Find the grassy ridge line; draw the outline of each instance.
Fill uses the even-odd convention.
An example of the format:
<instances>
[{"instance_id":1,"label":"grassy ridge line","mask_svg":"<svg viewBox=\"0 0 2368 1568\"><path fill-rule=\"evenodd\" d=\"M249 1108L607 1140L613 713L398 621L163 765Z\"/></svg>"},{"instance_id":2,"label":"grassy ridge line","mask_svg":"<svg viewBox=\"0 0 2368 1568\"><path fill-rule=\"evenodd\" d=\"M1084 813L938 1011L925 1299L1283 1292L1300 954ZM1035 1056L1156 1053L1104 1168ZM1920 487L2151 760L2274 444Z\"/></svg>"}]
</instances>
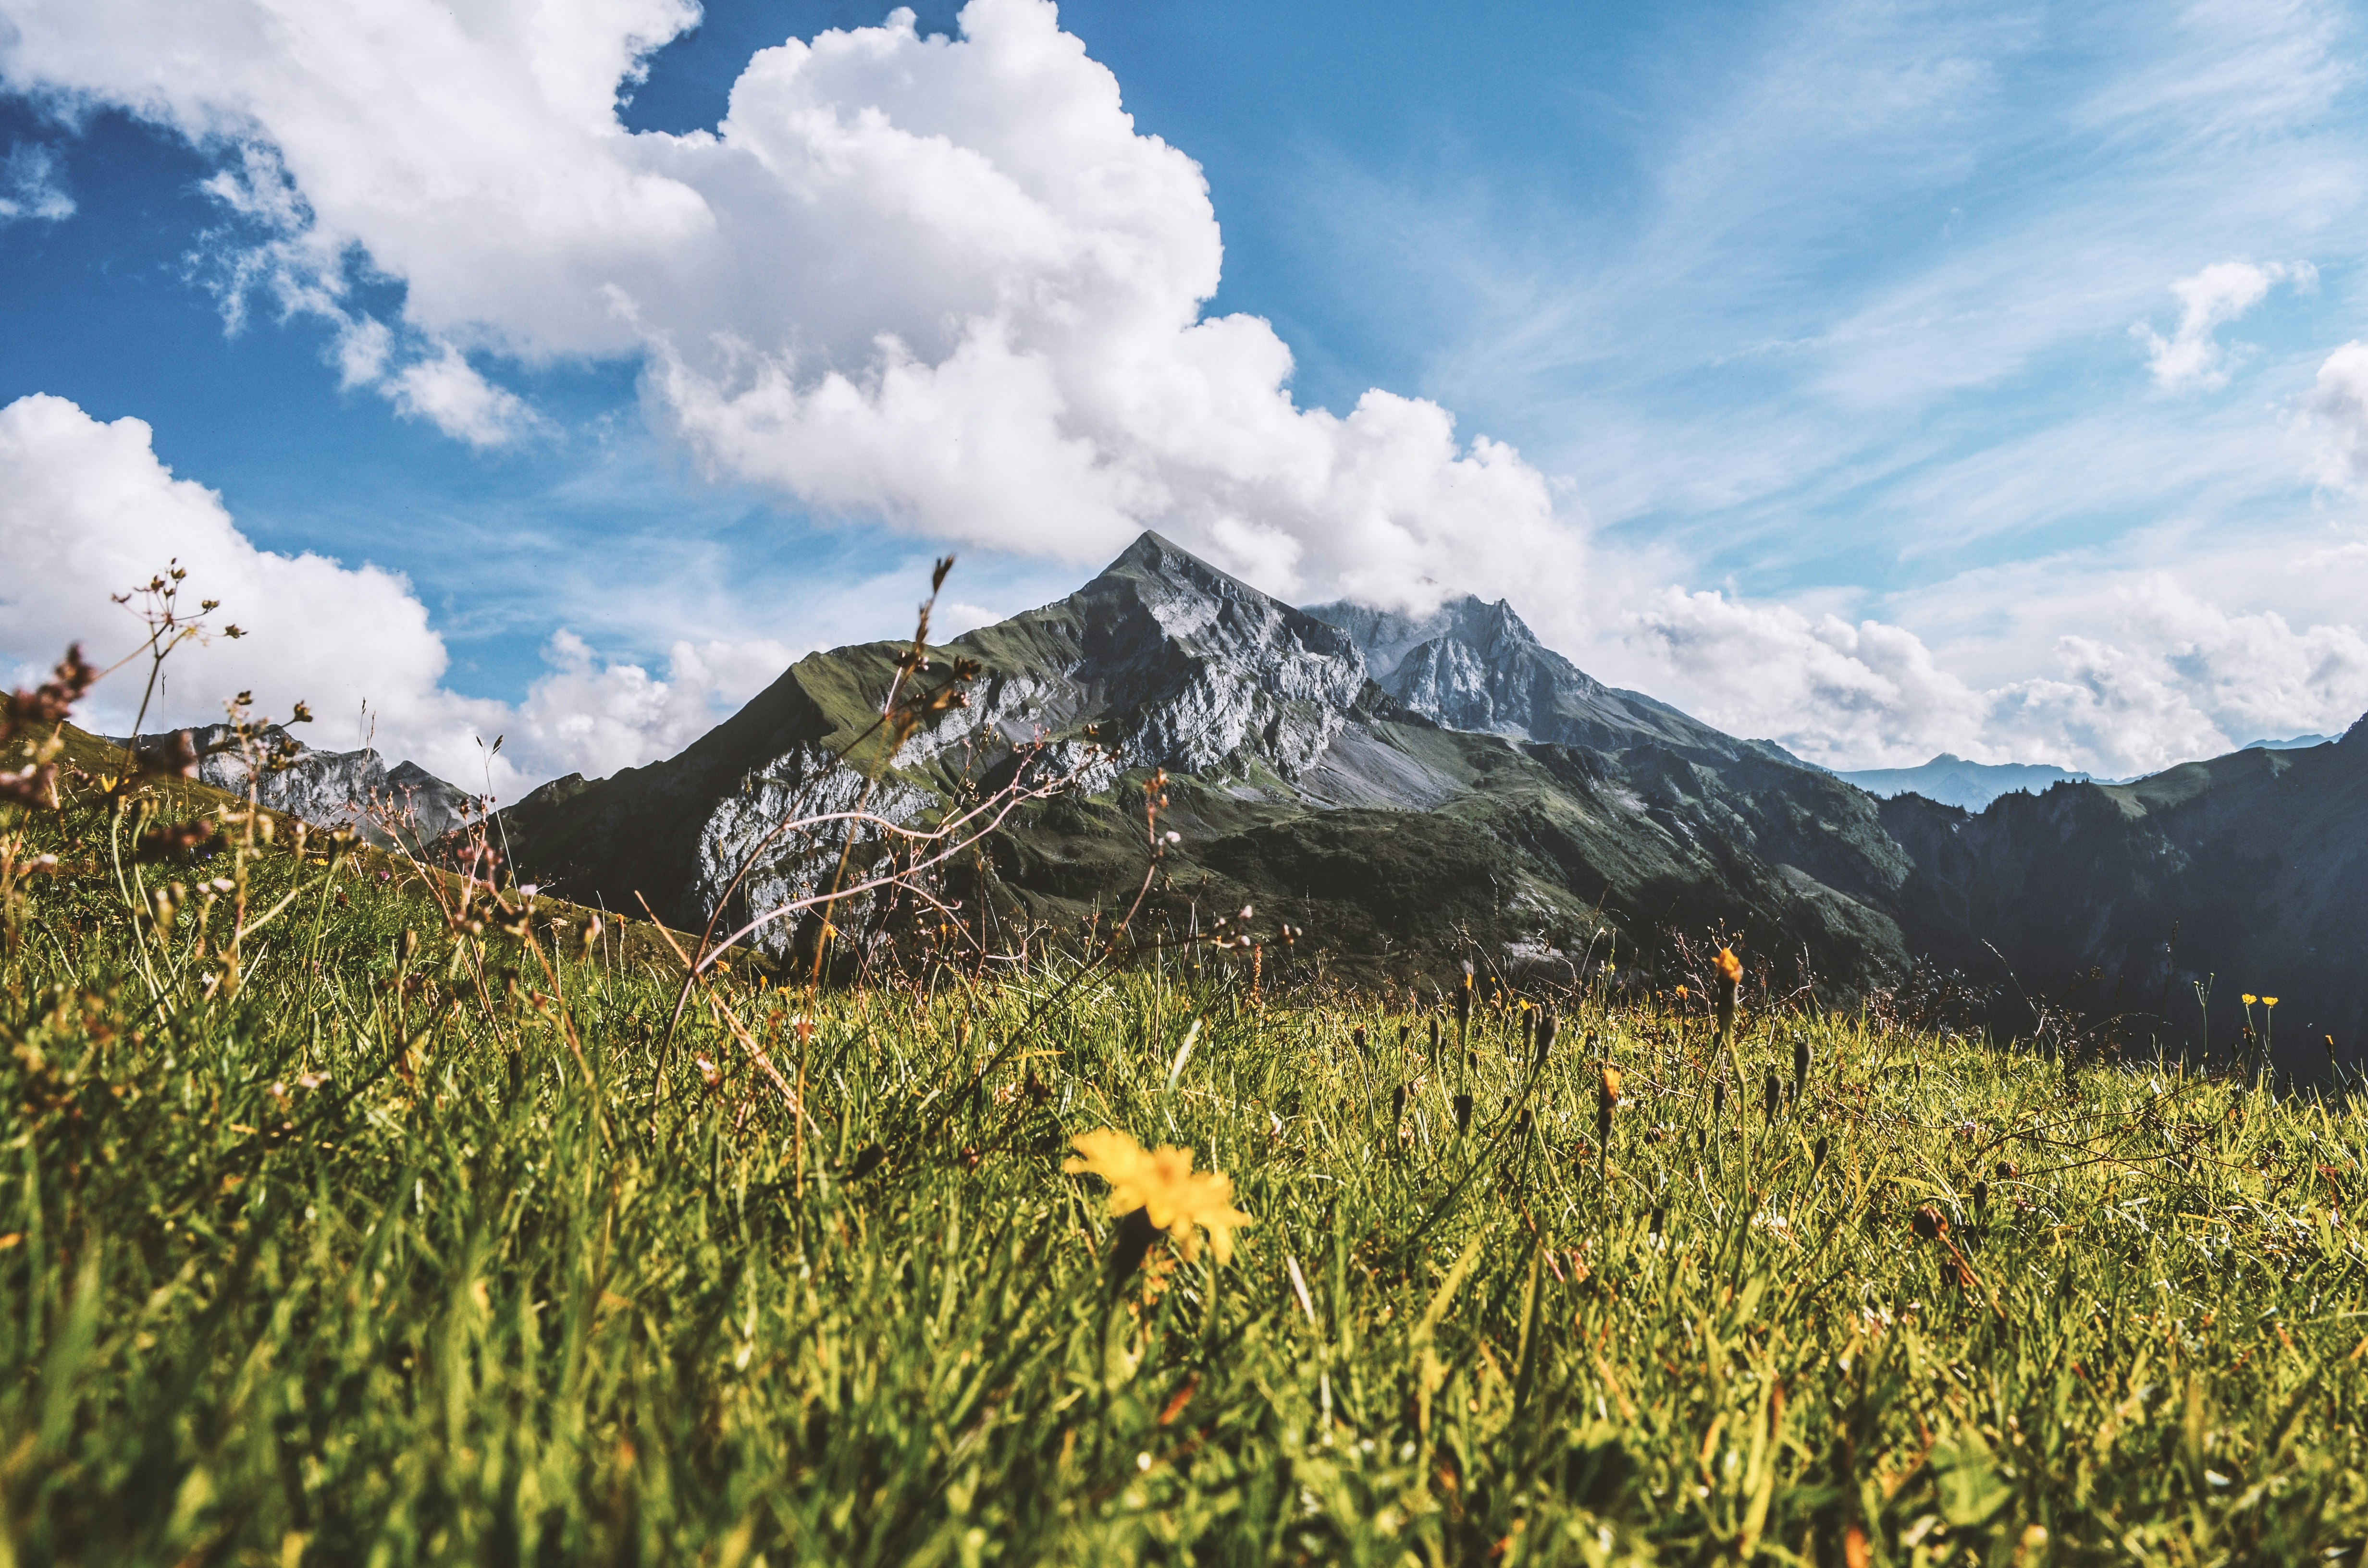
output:
<instances>
[{"instance_id":1,"label":"grassy ridge line","mask_svg":"<svg viewBox=\"0 0 2368 1568\"><path fill-rule=\"evenodd\" d=\"M421 909L370 872L271 858L257 878L305 878L304 927L268 946L235 995L149 1005L130 913L97 878L36 883L28 939L0 971L0 1074L17 1115L0 1165L0 1542L19 1562L2290 1562L2360 1540L2368 1279L2348 1216L2362 1177L2355 1119L2173 1072L2062 1074L2051 1062L1834 1016L1758 1025L1743 1045L1748 1082L1713 1124L1699 1021L1595 1000L1565 1018L1561 1052L1533 1082L1509 1024L1483 1015L1471 1060L1398 1047L1398 1020L1338 1001L1258 1011L1235 991L1133 974L1080 984L976 1095L969 1074L1041 1000L1023 986L885 989L795 1000L723 986L656 1076L671 986L655 967L547 948L559 984L513 940L431 936L403 963L394 939ZM1161 1267L1112 1295L1099 1187L1058 1170L1068 1137L1107 1124L1192 1148L1257 1219L1230 1266ZM1588 1032L1626 1075L1608 1160L1592 1146L1599 1083ZM1769 1117L1760 1074L1790 1075L1796 1036L1813 1051L1805 1096ZM751 1045L805 1091L799 1115L752 1059ZM1455 1131L1456 1093L1475 1098L1474 1131Z\"/></svg>"},{"instance_id":2,"label":"grassy ridge line","mask_svg":"<svg viewBox=\"0 0 2368 1568\"><path fill-rule=\"evenodd\" d=\"M82 780L111 781L122 776L129 759L126 749L67 722L58 757L65 777L63 798L81 833L57 846L87 874L95 875L108 819L99 806L100 786ZM580 931L596 913L609 930L609 949L620 960L635 963L673 961L674 949L689 949L697 937L614 911L599 911L562 899L537 895L531 902L538 930ZM247 811L245 798L198 780L168 776L142 778L129 792L127 817L143 811L152 824L199 818L222 822ZM449 902L458 898L467 880L461 875L381 846L361 844L352 850L361 869L421 904L411 923L435 922L435 902L428 882ZM270 845L283 853L304 843L316 857L329 852L330 835L287 813L264 806L259 814L270 823ZM139 872L143 885L161 885L188 872L153 866ZM38 730L17 743L15 753L28 753L48 735ZM747 960L761 969L767 967L761 954Z\"/></svg>"}]
</instances>

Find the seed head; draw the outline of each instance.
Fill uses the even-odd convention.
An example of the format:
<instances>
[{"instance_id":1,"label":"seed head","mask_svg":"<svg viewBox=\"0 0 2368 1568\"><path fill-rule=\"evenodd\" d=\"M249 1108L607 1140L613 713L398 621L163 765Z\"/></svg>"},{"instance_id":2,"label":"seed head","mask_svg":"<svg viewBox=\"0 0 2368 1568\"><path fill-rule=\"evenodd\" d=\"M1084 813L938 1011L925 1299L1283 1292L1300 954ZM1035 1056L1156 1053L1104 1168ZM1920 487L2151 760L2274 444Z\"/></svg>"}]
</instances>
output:
<instances>
[{"instance_id":1,"label":"seed head","mask_svg":"<svg viewBox=\"0 0 2368 1568\"><path fill-rule=\"evenodd\" d=\"M1743 972L1741 964L1729 949L1723 946L1714 962L1713 978L1713 1000L1719 1031L1723 1038L1732 1040L1736 998Z\"/></svg>"}]
</instances>

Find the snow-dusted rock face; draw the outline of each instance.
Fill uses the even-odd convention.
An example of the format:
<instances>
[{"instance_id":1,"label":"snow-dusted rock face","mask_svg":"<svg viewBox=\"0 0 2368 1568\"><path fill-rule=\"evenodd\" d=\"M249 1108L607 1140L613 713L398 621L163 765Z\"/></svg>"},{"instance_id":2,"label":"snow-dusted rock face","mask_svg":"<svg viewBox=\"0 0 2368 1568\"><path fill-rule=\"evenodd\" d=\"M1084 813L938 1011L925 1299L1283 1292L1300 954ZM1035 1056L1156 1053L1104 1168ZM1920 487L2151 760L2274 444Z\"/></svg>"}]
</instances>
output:
<instances>
[{"instance_id":1,"label":"snow-dusted rock face","mask_svg":"<svg viewBox=\"0 0 2368 1568\"><path fill-rule=\"evenodd\" d=\"M1129 766L1203 774L1237 772L1256 763L1292 781L1314 765L1341 729L1367 682L1363 657L1352 639L1147 534L1063 607L1079 612L1081 658L1067 673L1071 682L1099 698L1093 705L1116 720L1107 741Z\"/></svg>"},{"instance_id":2,"label":"snow-dusted rock face","mask_svg":"<svg viewBox=\"0 0 2368 1568\"><path fill-rule=\"evenodd\" d=\"M1489 603L1466 595L1420 617L1341 602L1312 607L1307 613L1341 628L1360 645L1381 687L1407 709L1449 728L1600 750L1616 750L1638 744L1685 748L1732 758L1748 748L1770 756L1772 747L1737 741L1644 694L1608 687L1541 642L1504 600Z\"/></svg>"}]
</instances>

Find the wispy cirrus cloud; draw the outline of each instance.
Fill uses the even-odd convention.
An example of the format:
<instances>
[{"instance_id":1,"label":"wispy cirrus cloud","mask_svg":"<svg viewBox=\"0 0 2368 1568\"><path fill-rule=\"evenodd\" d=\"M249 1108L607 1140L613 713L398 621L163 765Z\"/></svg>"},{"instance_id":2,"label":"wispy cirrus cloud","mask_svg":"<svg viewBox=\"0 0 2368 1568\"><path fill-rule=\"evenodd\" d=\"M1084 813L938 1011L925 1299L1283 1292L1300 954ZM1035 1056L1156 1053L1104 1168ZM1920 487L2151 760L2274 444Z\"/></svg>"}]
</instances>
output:
<instances>
[{"instance_id":1,"label":"wispy cirrus cloud","mask_svg":"<svg viewBox=\"0 0 2368 1568\"><path fill-rule=\"evenodd\" d=\"M1624 222L1577 184L1517 225L1457 193L1427 207L1378 170L1358 181L1325 168L1346 276L1378 265L1356 236L1369 228L1432 282L1393 301L1416 332L1453 345L1431 358L1426 389L1511 432L1591 510L1596 591L1578 606L1523 606L1588 663L1833 761L1916 760L1918 747L2083 763L2117 772L2241 735L2248 711L2160 618L2136 615L2149 570L2235 627L2287 627L2228 647L2347 648L2362 620L2345 579L2304 583L2222 569L2231 556L2283 562L2314 548L2328 522L2310 479L2357 486L2368 462L2368 352L2326 348L2353 333L2368 235L2368 138L2356 14L2334 4L1963 7L1807 0L1736 32L1717 73L1674 51L1690 79L1628 84L1621 106L1653 131L1611 178ZM2328 681L2272 706L2300 728L2325 728L2362 697L2330 653ZM2243 660L2269 691L2294 687Z\"/></svg>"},{"instance_id":2,"label":"wispy cirrus cloud","mask_svg":"<svg viewBox=\"0 0 2368 1568\"><path fill-rule=\"evenodd\" d=\"M5 159L0 159L0 227L21 221L61 222L75 213L76 205L64 187L59 160L51 148L40 143L20 143L10 148Z\"/></svg>"}]
</instances>

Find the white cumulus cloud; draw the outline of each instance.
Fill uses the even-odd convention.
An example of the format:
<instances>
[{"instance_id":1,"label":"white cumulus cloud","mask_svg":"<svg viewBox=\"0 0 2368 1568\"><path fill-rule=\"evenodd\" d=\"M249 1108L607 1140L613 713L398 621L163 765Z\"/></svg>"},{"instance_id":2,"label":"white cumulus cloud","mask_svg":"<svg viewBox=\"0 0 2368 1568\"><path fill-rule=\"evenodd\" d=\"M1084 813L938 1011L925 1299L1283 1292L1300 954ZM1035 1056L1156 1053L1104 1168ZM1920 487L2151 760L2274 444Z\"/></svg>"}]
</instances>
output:
<instances>
[{"instance_id":1,"label":"white cumulus cloud","mask_svg":"<svg viewBox=\"0 0 2368 1568\"><path fill-rule=\"evenodd\" d=\"M2229 355L2214 335L2219 327L2237 321L2265 299L2271 286L2285 281L2305 291L2317 287L2317 269L2309 262L2255 264L2235 260L2213 264L2170 286L2181 303L2180 316L2170 336L2166 338L2148 323L2135 324L2131 333L2147 346L2149 369L2157 385L2166 391L2214 390L2227 384Z\"/></svg>"},{"instance_id":2,"label":"white cumulus cloud","mask_svg":"<svg viewBox=\"0 0 2368 1568\"><path fill-rule=\"evenodd\" d=\"M262 714L283 718L303 700L317 717L301 739L332 750L371 742L467 789L486 788L485 750L498 734L510 737L489 776L494 793L507 799L543 778L571 770L600 775L671 754L780 673L791 652L771 642L677 643L663 680L628 664L600 664L584 641L564 631L552 642L547 670L519 706L453 694L444 684L449 654L405 578L380 568L259 549L241 532L218 493L175 474L154 454L150 427L134 417L101 423L67 400L36 393L0 410L0 677L31 680L74 642L101 665L136 649L144 632L130 608L112 600L176 562L185 571L183 610L205 597L222 601L210 623L246 632L183 645L170 655L147 728L216 722L235 692L251 691ZM101 685L85 719L94 728L120 733L132 722L146 667L136 663Z\"/></svg>"},{"instance_id":3,"label":"white cumulus cloud","mask_svg":"<svg viewBox=\"0 0 2368 1568\"><path fill-rule=\"evenodd\" d=\"M1668 591L1629 619L1629 642L1651 653L1702 717L1737 733L1773 738L1812 760L1839 767L1914 765L1945 750L1978 762L2048 762L2109 775L2133 775L2220 753L2263 735L2340 732L2368 710L2368 639L2348 624L2295 627L2275 611L2231 614L2156 574L2115 590L2121 614L2110 635L2062 634L2054 641L2051 675L1979 687L1943 668L1921 639L1905 627L1742 602L1720 593Z\"/></svg>"},{"instance_id":4,"label":"white cumulus cloud","mask_svg":"<svg viewBox=\"0 0 2368 1568\"><path fill-rule=\"evenodd\" d=\"M697 19L689 0L382 0L370 6L270 0L0 0L14 28L0 70L18 89L121 105L224 154L218 192L256 234L227 258L226 285L337 323L341 370L468 441L495 445L532 429L532 415L467 366L472 351L527 359L642 358L657 419L723 474L761 481L825 512L885 517L916 533L1085 562L1106 558L1154 526L1282 594L1420 604L1443 590L1577 577L1577 533L1540 474L1506 445L1463 436L1438 404L1372 391L1343 415L1295 404L1290 351L1262 319L1201 314L1217 288L1223 244L1201 169L1184 153L1136 130L1113 76L1062 28L1051 0L971 0L956 39L919 36L909 10L874 27L789 40L751 59L715 132L630 133L616 119L616 97L652 49ZM371 322L347 281L354 256L408 286L402 322Z\"/></svg>"},{"instance_id":5,"label":"white cumulus cloud","mask_svg":"<svg viewBox=\"0 0 2368 1568\"><path fill-rule=\"evenodd\" d=\"M721 704L737 705L779 676L795 656L786 645L772 642L674 643L663 680L636 664L601 661L581 637L564 630L553 635L544 653L551 671L536 682L519 709L517 732L533 756L565 759L569 770L598 778L677 752L715 725Z\"/></svg>"},{"instance_id":6,"label":"white cumulus cloud","mask_svg":"<svg viewBox=\"0 0 2368 1568\"><path fill-rule=\"evenodd\" d=\"M2305 416L2315 440L2313 472L2318 483L2339 489L2356 490L2368 483L2368 343L2354 340L2335 349L2322 364L2305 403Z\"/></svg>"}]
</instances>

